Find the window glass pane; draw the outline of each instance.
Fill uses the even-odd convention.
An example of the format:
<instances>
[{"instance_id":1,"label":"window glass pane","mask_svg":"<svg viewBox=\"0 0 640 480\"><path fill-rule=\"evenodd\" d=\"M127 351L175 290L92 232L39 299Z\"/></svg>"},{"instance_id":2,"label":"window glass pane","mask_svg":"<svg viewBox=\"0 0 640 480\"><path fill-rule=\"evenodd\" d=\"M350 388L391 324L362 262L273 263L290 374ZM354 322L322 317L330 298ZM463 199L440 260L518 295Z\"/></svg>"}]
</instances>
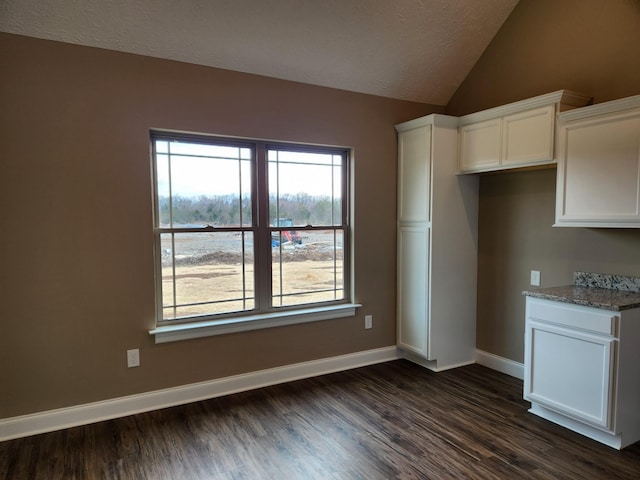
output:
<instances>
[{"instance_id":1,"label":"window glass pane","mask_svg":"<svg viewBox=\"0 0 640 480\"><path fill-rule=\"evenodd\" d=\"M342 217L340 213L342 194L342 169L339 165L343 159L340 155L324 154L309 154L298 152L293 152L269 150L269 210L270 222L272 226L278 226L280 219L290 219L294 225L301 226L307 225L322 226L341 225Z\"/></svg>"},{"instance_id":2,"label":"window glass pane","mask_svg":"<svg viewBox=\"0 0 640 480\"><path fill-rule=\"evenodd\" d=\"M252 181L252 163L248 160L244 160L240 162L240 181L241 217L240 222L243 227L250 227L252 223L251 185Z\"/></svg>"},{"instance_id":3,"label":"window glass pane","mask_svg":"<svg viewBox=\"0 0 640 480\"><path fill-rule=\"evenodd\" d=\"M251 160L240 160L236 158L200 157L177 155L157 155L157 189L160 226L181 227L191 227L209 224L216 226L250 226L252 222L251 193L252 169ZM234 152L239 153L237 147Z\"/></svg>"},{"instance_id":4,"label":"window glass pane","mask_svg":"<svg viewBox=\"0 0 640 480\"><path fill-rule=\"evenodd\" d=\"M163 227L167 227L171 225L170 195L169 168L169 159L168 155L158 154L156 156L156 192L157 198L158 220L159 226ZM156 144L164 143L166 147L166 142L159 142Z\"/></svg>"},{"instance_id":5,"label":"window glass pane","mask_svg":"<svg viewBox=\"0 0 640 480\"><path fill-rule=\"evenodd\" d=\"M299 244L286 241L282 235L275 234L272 240L272 301L274 307L311 303L344 299L344 263L343 246L344 236L341 230L314 231L304 231L303 243Z\"/></svg>"},{"instance_id":6,"label":"window glass pane","mask_svg":"<svg viewBox=\"0 0 640 480\"><path fill-rule=\"evenodd\" d=\"M169 146L171 154L197 156L202 156L212 158L235 159L239 159L241 147L235 146L230 146L192 142L180 141L172 141Z\"/></svg>"},{"instance_id":7,"label":"window glass pane","mask_svg":"<svg viewBox=\"0 0 640 480\"><path fill-rule=\"evenodd\" d=\"M252 150L249 148L241 148L240 151L240 158L244 160L250 160L252 157Z\"/></svg>"},{"instance_id":8,"label":"window glass pane","mask_svg":"<svg viewBox=\"0 0 640 480\"><path fill-rule=\"evenodd\" d=\"M270 149L269 152L269 161L278 161L282 163L291 163L313 165L311 164L330 166L336 162L341 162L341 156L327 153L306 152L293 150L291 151L286 150Z\"/></svg>"},{"instance_id":9,"label":"window glass pane","mask_svg":"<svg viewBox=\"0 0 640 480\"><path fill-rule=\"evenodd\" d=\"M342 193L341 188L343 179L342 178L342 167L334 167L333 172L334 192L332 206L332 225L341 225L343 220L342 215L342 210L343 206L342 201Z\"/></svg>"},{"instance_id":10,"label":"window glass pane","mask_svg":"<svg viewBox=\"0 0 640 480\"><path fill-rule=\"evenodd\" d=\"M217 233L170 233L161 235L162 279L162 298L163 320L187 316L224 313L255 309L253 246L253 237L251 232L221 232Z\"/></svg>"},{"instance_id":11,"label":"window glass pane","mask_svg":"<svg viewBox=\"0 0 640 480\"><path fill-rule=\"evenodd\" d=\"M168 148L168 141L162 141L158 140L155 144L155 148L157 153L167 153L169 152Z\"/></svg>"}]
</instances>

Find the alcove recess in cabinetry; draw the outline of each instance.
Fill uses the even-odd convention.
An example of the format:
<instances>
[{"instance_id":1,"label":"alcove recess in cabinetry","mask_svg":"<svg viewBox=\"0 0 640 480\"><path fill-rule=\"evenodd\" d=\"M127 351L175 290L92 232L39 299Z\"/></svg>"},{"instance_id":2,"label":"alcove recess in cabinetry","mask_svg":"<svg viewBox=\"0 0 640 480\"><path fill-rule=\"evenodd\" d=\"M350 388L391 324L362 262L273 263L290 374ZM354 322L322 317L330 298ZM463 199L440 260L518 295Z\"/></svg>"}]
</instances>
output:
<instances>
[{"instance_id":1,"label":"alcove recess in cabinetry","mask_svg":"<svg viewBox=\"0 0 640 480\"><path fill-rule=\"evenodd\" d=\"M510 169L553 165L556 161L555 140L557 132L557 113L587 105L593 100L590 96L566 90L562 90L459 117L458 142L458 173L475 173L499 171Z\"/></svg>"}]
</instances>

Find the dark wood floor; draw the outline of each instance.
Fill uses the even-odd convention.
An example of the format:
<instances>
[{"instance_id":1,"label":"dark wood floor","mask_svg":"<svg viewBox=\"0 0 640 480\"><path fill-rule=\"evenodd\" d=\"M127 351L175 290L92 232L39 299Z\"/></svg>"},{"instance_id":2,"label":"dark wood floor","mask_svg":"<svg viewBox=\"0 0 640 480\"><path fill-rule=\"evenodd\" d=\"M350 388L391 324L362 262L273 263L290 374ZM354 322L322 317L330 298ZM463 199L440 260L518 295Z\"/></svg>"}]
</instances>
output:
<instances>
[{"instance_id":1,"label":"dark wood floor","mask_svg":"<svg viewBox=\"0 0 640 480\"><path fill-rule=\"evenodd\" d=\"M620 452L563 429L526 412L528 404L521 399L522 382L480 366L474 365L436 374L403 360L372 366L91 425L0 443L0 479L301 479L628 479L640 479L640 442Z\"/></svg>"}]
</instances>

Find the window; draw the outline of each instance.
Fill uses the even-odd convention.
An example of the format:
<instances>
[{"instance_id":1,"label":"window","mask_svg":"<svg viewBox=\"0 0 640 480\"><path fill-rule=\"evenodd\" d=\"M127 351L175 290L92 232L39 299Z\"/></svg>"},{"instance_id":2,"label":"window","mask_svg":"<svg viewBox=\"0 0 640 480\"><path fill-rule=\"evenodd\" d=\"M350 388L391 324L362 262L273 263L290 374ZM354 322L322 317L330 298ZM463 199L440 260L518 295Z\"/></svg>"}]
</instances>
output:
<instances>
[{"instance_id":1,"label":"window","mask_svg":"<svg viewBox=\"0 0 640 480\"><path fill-rule=\"evenodd\" d=\"M349 218L348 191L349 151L343 148L308 146L153 132L152 149L155 206L156 278L158 326L205 320L226 320L230 318L308 308L345 304L349 302Z\"/></svg>"}]
</instances>

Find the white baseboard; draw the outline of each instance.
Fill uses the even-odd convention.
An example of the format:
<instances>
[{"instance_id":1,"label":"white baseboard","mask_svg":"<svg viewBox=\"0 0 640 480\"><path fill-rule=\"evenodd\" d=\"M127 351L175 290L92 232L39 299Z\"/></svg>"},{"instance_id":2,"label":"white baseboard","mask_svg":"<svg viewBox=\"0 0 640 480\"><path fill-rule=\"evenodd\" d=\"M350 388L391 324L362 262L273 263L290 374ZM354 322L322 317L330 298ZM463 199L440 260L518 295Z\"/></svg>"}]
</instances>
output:
<instances>
[{"instance_id":1,"label":"white baseboard","mask_svg":"<svg viewBox=\"0 0 640 480\"><path fill-rule=\"evenodd\" d=\"M480 350L476 350L476 362L479 364L500 372L524 380L524 364L502 357Z\"/></svg>"},{"instance_id":2,"label":"white baseboard","mask_svg":"<svg viewBox=\"0 0 640 480\"><path fill-rule=\"evenodd\" d=\"M389 361L401 358L395 346L392 346L280 367L229 377L92 403L4 419L0 419L0 441L8 440L97 422L217 397L267 386Z\"/></svg>"}]
</instances>

